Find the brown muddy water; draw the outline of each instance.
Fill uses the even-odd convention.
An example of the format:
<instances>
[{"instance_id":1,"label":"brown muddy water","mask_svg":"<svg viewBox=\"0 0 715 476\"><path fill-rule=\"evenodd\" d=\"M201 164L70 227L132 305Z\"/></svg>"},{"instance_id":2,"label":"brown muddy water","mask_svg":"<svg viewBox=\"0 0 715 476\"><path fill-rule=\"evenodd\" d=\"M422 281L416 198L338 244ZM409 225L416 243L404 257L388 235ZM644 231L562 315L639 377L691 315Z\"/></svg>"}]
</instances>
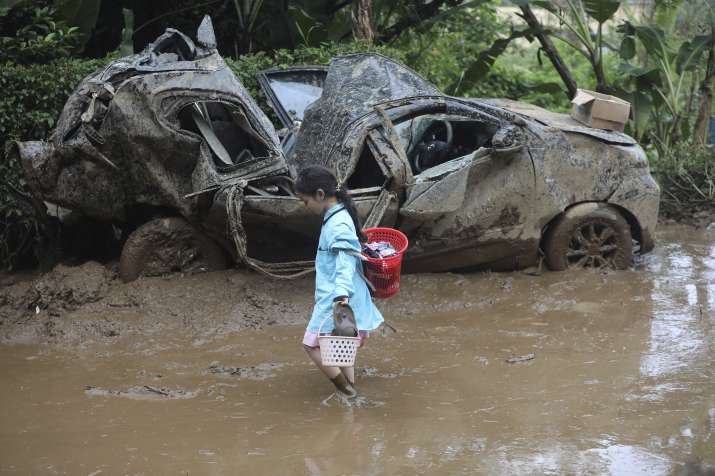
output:
<instances>
[{"instance_id":1,"label":"brown muddy water","mask_svg":"<svg viewBox=\"0 0 715 476\"><path fill-rule=\"evenodd\" d=\"M311 293L311 281L276 285L233 271L193 276L145 279L126 286L113 279L92 302L71 310L54 308L46 299L4 331L0 354L0 474L207 474L386 475L401 474L586 474L640 475L678 474L688 462L715 466L715 233L669 226L658 233L658 248L631 271L606 273L584 272L529 274L415 275L405 277L402 294L380 306L400 333L373 336L358 356L360 397L352 406L331 397L331 385L309 363L300 344ZM530 354L535 358L512 364L506 360Z\"/></svg>"}]
</instances>

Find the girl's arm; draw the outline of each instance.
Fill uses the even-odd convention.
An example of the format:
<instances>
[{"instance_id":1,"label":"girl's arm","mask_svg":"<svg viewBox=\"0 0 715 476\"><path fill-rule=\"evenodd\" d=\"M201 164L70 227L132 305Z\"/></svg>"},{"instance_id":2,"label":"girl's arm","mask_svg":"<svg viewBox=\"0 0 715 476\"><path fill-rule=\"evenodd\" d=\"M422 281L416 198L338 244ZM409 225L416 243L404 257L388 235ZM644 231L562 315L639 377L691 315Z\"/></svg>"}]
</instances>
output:
<instances>
[{"instance_id":1,"label":"girl's arm","mask_svg":"<svg viewBox=\"0 0 715 476\"><path fill-rule=\"evenodd\" d=\"M331 251L337 253L336 260L336 271L335 286L333 294L333 299L347 296L349 299L354 294L353 281L356 270L356 257L349 254L347 251L360 251L356 248L356 240L354 232L347 224L338 224L334 229L334 238L330 247Z\"/></svg>"},{"instance_id":2,"label":"girl's arm","mask_svg":"<svg viewBox=\"0 0 715 476\"><path fill-rule=\"evenodd\" d=\"M353 279L355 271L355 257L350 255L344 251L338 251L336 262L336 270L335 287L333 297L335 301L339 298L346 297L351 298L354 293L353 284Z\"/></svg>"}]
</instances>

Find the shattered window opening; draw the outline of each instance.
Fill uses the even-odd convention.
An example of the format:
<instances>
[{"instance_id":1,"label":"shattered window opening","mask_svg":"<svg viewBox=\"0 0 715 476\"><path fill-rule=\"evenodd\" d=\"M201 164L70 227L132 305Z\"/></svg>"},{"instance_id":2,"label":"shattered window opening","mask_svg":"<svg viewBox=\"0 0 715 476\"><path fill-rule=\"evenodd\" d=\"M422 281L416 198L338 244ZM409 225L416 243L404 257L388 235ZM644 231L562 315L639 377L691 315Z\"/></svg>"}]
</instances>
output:
<instances>
[{"instance_id":1,"label":"shattered window opening","mask_svg":"<svg viewBox=\"0 0 715 476\"><path fill-rule=\"evenodd\" d=\"M251 125L243 110L239 107L220 102L195 102L184 107L178 115L180 128L201 136L207 143L211 152L214 163L219 171L231 168L238 164L257 159L266 158L270 156L268 147Z\"/></svg>"},{"instance_id":2,"label":"shattered window opening","mask_svg":"<svg viewBox=\"0 0 715 476\"><path fill-rule=\"evenodd\" d=\"M303 121L305 109L314 102L321 96L325 80L326 72L321 70L314 71L296 71L272 72L267 78L268 84L280 105L288 115L291 123L285 126L299 125Z\"/></svg>"},{"instance_id":3,"label":"shattered window opening","mask_svg":"<svg viewBox=\"0 0 715 476\"><path fill-rule=\"evenodd\" d=\"M195 59L196 53L196 49L194 44L187 36L182 33L172 29L167 29L167 32L157 39L151 51L159 63L170 62L178 60L182 61Z\"/></svg>"},{"instance_id":4,"label":"shattered window opening","mask_svg":"<svg viewBox=\"0 0 715 476\"><path fill-rule=\"evenodd\" d=\"M353 172L350 176L347 181L348 188L352 190L357 189L363 189L383 186L386 180L386 178L377 161L371 149L366 142L371 139L366 139L363 145L362 151Z\"/></svg>"},{"instance_id":5,"label":"shattered window opening","mask_svg":"<svg viewBox=\"0 0 715 476\"><path fill-rule=\"evenodd\" d=\"M491 147L491 140L498 128L494 125L469 118L439 114L425 114L416 116L408 117L395 121L395 128L414 175L419 174L431 168L444 163L470 154L481 148Z\"/></svg>"}]
</instances>

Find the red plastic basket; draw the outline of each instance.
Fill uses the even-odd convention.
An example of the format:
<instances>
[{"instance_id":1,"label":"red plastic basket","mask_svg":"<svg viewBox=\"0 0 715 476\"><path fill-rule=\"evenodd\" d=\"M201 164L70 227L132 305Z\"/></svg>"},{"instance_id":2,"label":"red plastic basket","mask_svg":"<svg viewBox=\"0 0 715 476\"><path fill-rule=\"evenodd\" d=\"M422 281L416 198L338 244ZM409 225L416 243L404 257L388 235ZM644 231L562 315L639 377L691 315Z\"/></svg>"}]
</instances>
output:
<instances>
[{"instance_id":1,"label":"red plastic basket","mask_svg":"<svg viewBox=\"0 0 715 476\"><path fill-rule=\"evenodd\" d=\"M389 228L370 228L363 231L368 239L368 243L381 242L389 242L396 251L396 255L384 258L374 258L364 255L367 259L366 268L366 277L372 283L375 288L374 297L384 299L392 296L399 292L400 284L401 267L403 256L409 244L407 237L401 232L395 229Z\"/></svg>"}]
</instances>

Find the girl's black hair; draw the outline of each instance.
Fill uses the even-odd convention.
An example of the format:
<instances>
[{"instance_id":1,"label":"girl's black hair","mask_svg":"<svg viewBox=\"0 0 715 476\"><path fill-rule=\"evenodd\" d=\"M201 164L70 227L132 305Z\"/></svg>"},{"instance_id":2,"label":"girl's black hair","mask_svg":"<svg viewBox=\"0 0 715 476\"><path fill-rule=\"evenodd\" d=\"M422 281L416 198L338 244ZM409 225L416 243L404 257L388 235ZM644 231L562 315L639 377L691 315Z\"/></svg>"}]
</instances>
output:
<instances>
[{"instance_id":1,"label":"girl's black hair","mask_svg":"<svg viewBox=\"0 0 715 476\"><path fill-rule=\"evenodd\" d=\"M323 190L326 197L336 197L339 202L343 204L353 220L357 236L360 242L367 242L367 237L362 231L356 208L348 189L343 183L338 186L338 182L331 170L323 166L313 165L301 169L295 182L293 187L295 192L305 195L314 196L319 189Z\"/></svg>"}]
</instances>

